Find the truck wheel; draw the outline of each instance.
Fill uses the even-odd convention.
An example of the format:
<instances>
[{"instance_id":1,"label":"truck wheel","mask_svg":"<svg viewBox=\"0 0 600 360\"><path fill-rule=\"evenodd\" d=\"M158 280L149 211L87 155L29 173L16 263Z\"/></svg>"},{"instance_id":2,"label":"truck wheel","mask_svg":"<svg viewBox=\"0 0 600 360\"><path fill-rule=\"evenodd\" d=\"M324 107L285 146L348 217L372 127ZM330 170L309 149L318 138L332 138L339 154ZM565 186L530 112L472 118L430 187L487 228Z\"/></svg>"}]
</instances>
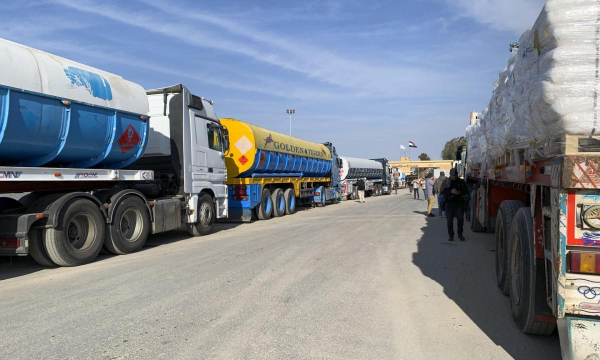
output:
<instances>
[{"instance_id":1,"label":"truck wheel","mask_svg":"<svg viewBox=\"0 0 600 360\"><path fill-rule=\"evenodd\" d=\"M105 247L111 253L117 255L129 254L138 251L144 246L150 231L150 217L144 203L138 198L133 196L129 196L119 203L113 217L113 223L105 225L107 234L105 241Z\"/></svg>"},{"instance_id":2,"label":"truck wheel","mask_svg":"<svg viewBox=\"0 0 600 360\"><path fill-rule=\"evenodd\" d=\"M472 196L470 202L471 200L471 207L470 205L471 211L471 230L474 232L484 232L484 228L483 227L479 221L476 216L477 212L476 205L476 197Z\"/></svg>"},{"instance_id":3,"label":"truck wheel","mask_svg":"<svg viewBox=\"0 0 600 360\"><path fill-rule=\"evenodd\" d=\"M262 194L261 198L261 202L258 206L256 212L257 212L257 216L259 220L267 220L271 218L273 211L273 203L271 197L271 193L268 188L264 188Z\"/></svg>"},{"instance_id":4,"label":"truck wheel","mask_svg":"<svg viewBox=\"0 0 600 360\"><path fill-rule=\"evenodd\" d=\"M528 334L545 335L549 335L554 331L556 324L544 322L535 321L535 300L536 274L534 252L533 224L530 212L530 208L522 207L517 212L513 220L510 233L509 267L510 297L512 316L518 328L523 332Z\"/></svg>"},{"instance_id":5,"label":"truck wheel","mask_svg":"<svg viewBox=\"0 0 600 360\"><path fill-rule=\"evenodd\" d=\"M193 236L202 236L210 234L215 221L215 213L216 215L215 205L212 197L208 194L202 194L198 200L198 218L196 223L191 224L187 224L188 232Z\"/></svg>"},{"instance_id":6,"label":"truck wheel","mask_svg":"<svg viewBox=\"0 0 600 360\"><path fill-rule=\"evenodd\" d=\"M296 211L296 199L294 189L289 188L284 191L285 207L285 211L286 215L291 215L295 213Z\"/></svg>"},{"instance_id":7,"label":"truck wheel","mask_svg":"<svg viewBox=\"0 0 600 360\"><path fill-rule=\"evenodd\" d=\"M47 229L45 233L44 244L49 256L54 263L60 266L76 266L92 262L97 256L101 249L104 241L105 229L103 216L96 204L89 200L85 199L73 199L64 205L58 218L58 226L55 228Z\"/></svg>"},{"instance_id":8,"label":"truck wheel","mask_svg":"<svg viewBox=\"0 0 600 360\"><path fill-rule=\"evenodd\" d=\"M271 194L271 199L273 206L273 217L280 217L285 215L286 207L285 199L284 194L282 189L278 188Z\"/></svg>"},{"instance_id":9,"label":"truck wheel","mask_svg":"<svg viewBox=\"0 0 600 360\"><path fill-rule=\"evenodd\" d=\"M496 221L496 226L495 241L496 247L495 256L496 272L497 284L501 291L505 295L509 295L508 265L508 256L509 252L507 246L509 243L509 238L511 226L514 217L518 210L524 206L523 202L512 200L502 201L499 209Z\"/></svg>"},{"instance_id":10,"label":"truck wheel","mask_svg":"<svg viewBox=\"0 0 600 360\"><path fill-rule=\"evenodd\" d=\"M56 265L50 258L45 249L43 241L43 230L39 229L31 229L28 234L29 240L29 253L31 256L39 265L47 267L56 267Z\"/></svg>"}]
</instances>

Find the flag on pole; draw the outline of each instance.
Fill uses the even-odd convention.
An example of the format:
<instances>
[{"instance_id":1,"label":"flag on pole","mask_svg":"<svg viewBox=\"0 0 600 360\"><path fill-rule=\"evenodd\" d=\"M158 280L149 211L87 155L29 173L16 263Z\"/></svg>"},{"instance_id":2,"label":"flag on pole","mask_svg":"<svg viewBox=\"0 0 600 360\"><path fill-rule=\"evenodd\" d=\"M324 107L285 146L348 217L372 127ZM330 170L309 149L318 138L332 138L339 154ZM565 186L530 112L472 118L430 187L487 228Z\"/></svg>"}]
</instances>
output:
<instances>
[{"instance_id":1,"label":"flag on pole","mask_svg":"<svg viewBox=\"0 0 600 360\"><path fill-rule=\"evenodd\" d=\"M417 147L414 142L410 141L408 143L409 147L412 147L417 148Z\"/></svg>"},{"instance_id":2,"label":"flag on pole","mask_svg":"<svg viewBox=\"0 0 600 360\"><path fill-rule=\"evenodd\" d=\"M400 148L403 150L407 149L404 147L406 146L401 145L400 144Z\"/></svg>"}]
</instances>

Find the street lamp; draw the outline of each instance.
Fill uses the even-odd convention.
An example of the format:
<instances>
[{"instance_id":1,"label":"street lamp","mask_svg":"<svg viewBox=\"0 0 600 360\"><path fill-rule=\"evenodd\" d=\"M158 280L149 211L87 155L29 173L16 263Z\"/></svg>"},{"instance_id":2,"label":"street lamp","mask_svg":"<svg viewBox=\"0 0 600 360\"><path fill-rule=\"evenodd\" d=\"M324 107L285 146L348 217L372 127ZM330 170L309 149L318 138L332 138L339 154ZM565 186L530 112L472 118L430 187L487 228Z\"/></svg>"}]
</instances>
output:
<instances>
[{"instance_id":1,"label":"street lamp","mask_svg":"<svg viewBox=\"0 0 600 360\"><path fill-rule=\"evenodd\" d=\"M286 111L288 115L289 113L290 118L289 131L290 137L292 133L292 114L295 114L295 109L287 109Z\"/></svg>"}]
</instances>

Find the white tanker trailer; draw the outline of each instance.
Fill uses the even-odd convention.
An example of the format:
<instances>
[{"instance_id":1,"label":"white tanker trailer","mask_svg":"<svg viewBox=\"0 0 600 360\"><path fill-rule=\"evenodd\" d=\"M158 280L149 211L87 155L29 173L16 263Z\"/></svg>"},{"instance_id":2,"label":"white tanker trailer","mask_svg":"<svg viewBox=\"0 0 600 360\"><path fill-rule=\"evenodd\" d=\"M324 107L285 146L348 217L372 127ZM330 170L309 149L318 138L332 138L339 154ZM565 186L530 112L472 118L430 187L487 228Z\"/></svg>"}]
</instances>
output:
<instances>
[{"instance_id":1,"label":"white tanker trailer","mask_svg":"<svg viewBox=\"0 0 600 360\"><path fill-rule=\"evenodd\" d=\"M365 179L365 194L372 196L387 195L391 194L391 183L390 170L388 160L384 158L378 159L365 159L346 157L341 156L342 166L340 170L340 178L342 182L342 196L350 200L358 198L356 183L360 178Z\"/></svg>"}]
</instances>

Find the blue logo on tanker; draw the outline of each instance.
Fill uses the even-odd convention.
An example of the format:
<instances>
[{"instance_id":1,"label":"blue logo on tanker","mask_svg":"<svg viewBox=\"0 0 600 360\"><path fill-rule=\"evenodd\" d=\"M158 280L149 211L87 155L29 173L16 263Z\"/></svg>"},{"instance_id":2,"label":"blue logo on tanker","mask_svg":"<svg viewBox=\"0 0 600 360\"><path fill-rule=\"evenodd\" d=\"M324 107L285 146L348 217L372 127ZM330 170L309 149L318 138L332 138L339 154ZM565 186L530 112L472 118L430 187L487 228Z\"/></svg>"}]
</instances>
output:
<instances>
[{"instance_id":1,"label":"blue logo on tanker","mask_svg":"<svg viewBox=\"0 0 600 360\"><path fill-rule=\"evenodd\" d=\"M70 80L72 85L83 87L94 97L106 100L113 100L112 91L109 82L100 75L84 70L70 66L64 70L65 74Z\"/></svg>"},{"instance_id":2,"label":"blue logo on tanker","mask_svg":"<svg viewBox=\"0 0 600 360\"><path fill-rule=\"evenodd\" d=\"M302 154L315 157L325 157L327 153L323 150L319 151L308 149L298 146L291 145L278 142L273 140L272 135L269 135L265 140L265 148L269 144L273 143L273 147L278 150L286 151L292 153Z\"/></svg>"}]
</instances>

